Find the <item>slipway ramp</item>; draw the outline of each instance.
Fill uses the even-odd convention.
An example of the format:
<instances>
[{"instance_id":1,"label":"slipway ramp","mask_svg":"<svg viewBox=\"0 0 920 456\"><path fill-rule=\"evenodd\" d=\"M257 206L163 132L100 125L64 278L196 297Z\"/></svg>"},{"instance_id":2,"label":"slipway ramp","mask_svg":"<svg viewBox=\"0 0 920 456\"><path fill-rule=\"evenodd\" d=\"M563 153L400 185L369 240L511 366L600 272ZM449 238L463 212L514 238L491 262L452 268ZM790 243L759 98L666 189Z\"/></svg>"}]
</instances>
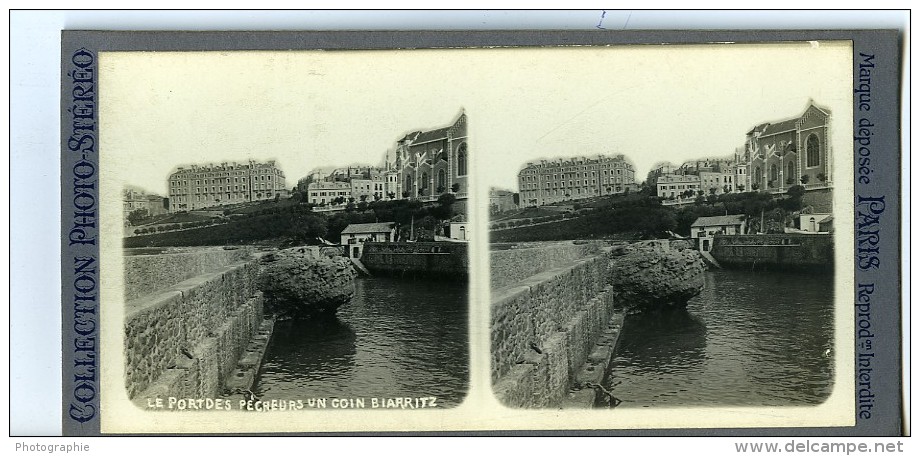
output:
<instances>
[{"instance_id":1,"label":"slipway ramp","mask_svg":"<svg viewBox=\"0 0 920 456\"><path fill-rule=\"evenodd\" d=\"M700 250L700 253L706 262L716 267L717 268L722 269L721 265L718 262L709 252L704 251Z\"/></svg>"},{"instance_id":2,"label":"slipway ramp","mask_svg":"<svg viewBox=\"0 0 920 456\"><path fill-rule=\"evenodd\" d=\"M360 259L352 257L348 257L357 270L361 272L363 274L367 276L371 276L372 275L370 271L366 268L360 260Z\"/></svg>"}]
</instances>

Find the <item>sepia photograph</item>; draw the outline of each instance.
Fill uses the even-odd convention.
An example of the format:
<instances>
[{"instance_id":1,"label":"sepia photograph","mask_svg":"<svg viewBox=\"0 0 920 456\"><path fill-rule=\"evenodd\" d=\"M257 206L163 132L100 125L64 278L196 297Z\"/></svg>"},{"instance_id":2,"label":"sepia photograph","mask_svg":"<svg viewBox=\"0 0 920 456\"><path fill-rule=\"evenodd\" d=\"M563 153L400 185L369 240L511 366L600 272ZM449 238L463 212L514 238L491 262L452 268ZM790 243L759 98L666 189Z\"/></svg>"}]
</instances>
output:
<instances>
[{"instance_id":1,"label":"sepia photograph","mask_svg":"<svg viewBox=\"0 0 920 456\"><path fill-rule=\"evenodd\" d=\"M355 75L348 63L333 64L317 53L233 53L103 53L100 57L104 139L105 188L122 187L123 210L122 261L124 292L124 389L128 399L144 412L193 411L287 412L314 409L446 409L462 404L469 386L468 301L468 246L474 235L467 216L470 152L462 96L431 100L405 97L411 87L398 89L402 72L376 73L372 83L339 84ZM363 91L378 98L372 103L358 93Z\"/></svg>"},{"instance_id":2,"label":"sepia photograph","mask_svg":"<svg viewBox=\"0 0 920 456\"><path fill-rule=\"evenodd\" d=\"M852 260L837 261L851 243L851 191L849 157L852 153L851 45L842 41L741 45L614 47L594 56L593 64L606 70L572 74L551 93L554 111L536 114L519 124L514 146L506 148L505 163L490 174L489 219L491 278L491 377L496 395L505 406L523 408L614 408L619 416L633 409L820 406L834 394L848 396L853 391L837 376L852 358L852 349L838 340L838 329L850 312L839 301L853 285L836 273L852 269Z\"/></svg>"},{"instance_id":3,"label":"sepia photograph","mask_svg":"<svg viewBox=\"0 0 920 456\"><path fill-rule=\"evenodd\" d=\"M442 49L99 52L98 56L101 313L102 433L203 433L734 428L853 425L853 310L844 297L852 295L853 258L845 253L853 241L852 179L852 45L847 41L465 48Z\"/></svg>"}]
</instances>

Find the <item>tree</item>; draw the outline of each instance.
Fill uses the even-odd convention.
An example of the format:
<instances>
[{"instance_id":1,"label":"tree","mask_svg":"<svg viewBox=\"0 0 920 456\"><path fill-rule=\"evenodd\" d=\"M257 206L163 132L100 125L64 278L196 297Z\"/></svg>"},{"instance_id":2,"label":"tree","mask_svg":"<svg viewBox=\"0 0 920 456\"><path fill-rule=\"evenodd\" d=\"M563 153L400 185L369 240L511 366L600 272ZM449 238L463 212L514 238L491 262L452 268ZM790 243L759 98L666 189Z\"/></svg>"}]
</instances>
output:
<instances>
[{"instance_id":1,"label":"tree","mask_svg":"<svg viewBox=\"0 0 920 456\"><path fill-rule=\"evenodd\" d=\"M439 196L437 202L442 206L449 207L453 205L456 200L456 196L452 194L448 193L444 193Z\"/></svg>"},{"instance_id":2,"label":"tree","mask_svg":"<svg viewBox=\"0 0 920 456\"><path fill-rule=\"evenodd\" d=\"M146 209L141 208L133 210L128 214L127 219L129 223L133 226L137 225L147 218L148 218L148 213Z\"/></svg>"},{"instance_id":3,"label":"tree","mask_svg":"<svg viewBox=\"0 0 920 456\"><path fill-rule=\"evenodd\" d=\"M800 178L801 183L804 185L808 184L809 180L810 180L810 176L806 174L807 175L802 175Z\"/></svg>"},{"instance_id":4,"label":"tree","mask_svg":"<svg viewBox=\"0 0 920 456\"><path fill-rule=\"evenodd\" d=\"M805 193L805 187L800 185L796 185L791 187L787 190L787 194L792 197L796 197L801 198Z\"/></svg>"},{"instance_id":5,"label":"tree","mask_svg":"<svg viewBox=\"0 0 920 456\"><path fill-rule=\"evenodd\" d=\"M452 192L454 193L458 193L460 190L460 184L458 183L454 183L451 187Z\"/></svg>"}]
</instances>

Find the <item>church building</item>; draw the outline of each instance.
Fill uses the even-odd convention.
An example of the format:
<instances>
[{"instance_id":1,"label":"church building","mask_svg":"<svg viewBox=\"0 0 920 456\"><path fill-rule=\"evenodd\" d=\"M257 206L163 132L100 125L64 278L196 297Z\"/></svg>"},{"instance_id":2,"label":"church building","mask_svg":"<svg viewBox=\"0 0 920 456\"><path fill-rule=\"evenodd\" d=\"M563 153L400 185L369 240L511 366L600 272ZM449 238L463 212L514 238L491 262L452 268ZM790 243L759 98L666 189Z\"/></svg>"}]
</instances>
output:
<instances>
[{"instance_id":1,"label":"church building","mask_svg":"<svg viewBox=\"0 0 920 456\"><path fill-rule=\"evenodd\" d=\"M399 174L398 191L397 197L410 198L435 199L441 194L452 193L459 198L464 198L468 191L469 162L466 114L462 111L451 125L432 130L411 132L397 142L395 167Z\"/></svg>"},{"instance_id":2,"label":"church building","mask_svg":"<svg viewBox=\"0 0 920 456\"><path fill-rule=\"evenodd\" d=\"M737 171L736 184L739 190L747 191L754 190L776 192L782 192L794 185L802 185L808 188L832 187L833 180L833 163L830 142L830 111L810 101L803 113L795 117L775 122L763 123L752 128L747 134L744 150L736 152L736 163L741 165Z\"/></svg>"}]
</instances>

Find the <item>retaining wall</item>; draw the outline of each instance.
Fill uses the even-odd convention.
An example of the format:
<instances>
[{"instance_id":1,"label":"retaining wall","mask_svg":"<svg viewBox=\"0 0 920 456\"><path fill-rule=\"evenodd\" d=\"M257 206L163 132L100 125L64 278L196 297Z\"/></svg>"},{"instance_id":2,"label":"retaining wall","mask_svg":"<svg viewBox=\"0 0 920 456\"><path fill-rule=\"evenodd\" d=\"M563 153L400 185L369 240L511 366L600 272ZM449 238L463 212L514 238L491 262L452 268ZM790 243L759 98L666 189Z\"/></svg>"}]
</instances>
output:
<instances>
[{"instance_id":1,"label":"retaining wall","mask_svg":"<svg viewBox=\"0 0 920 456\"><path fill-rule=\"evenodd\" d=\"M610 285L606 285L609 263L605 250L582 246L557 244L543 248L537 247L525 250L491 251L492 277L509 273L509 277L500 277L496 282L511 284L492 291L491 332L492 380L495 393L501 402L512 407L560 407L566 405L570 390L587 369L594 373L594 365L606 364L606 360L595 360L591 367L585 365L604 352L599 345L615 343L616 335L602 339L601 334L612 329L618 330L623 318L616 313ZM519 275L541 267L545 269L523 279L513 280ZM513 264L521 264L522 269L510 269ZM563 260L558 258L569 258L568 262L558 265ZM599 375L603 376L603 367L599 367ZM532 264L522 264L528 259Z\"/></svg>"},{"instance_id":2,"label":"retaining wall","mask_svg":"<svg viewBox=\"0 0 920 456\"><path fill-rule=\"evenodd\" d=\"M201 274L241 261L251 256L251 251L245 248L226 250L220 247L192 249L192 251L166 252L154 255L129 255L124 257L125 300L131 300L145 296Z\"/></svg>"},{"instance_id":3,"label":"retaining wall","mask_svg":"<svg viewBox=\"0 0 920 456\"><path fill-rule=\"evenodd\" d=\"M575 244L571 242L555 243L492 244L493 249L490 256L491 280L492 289L504 287L541 272L569 264L578 259L582 259L600 253L600 243L585 243Z\"/></svg>"},{"instance_id":4,"label":"retaining wall","mask_svg":"<svg viewBox=\"0 0 920 456\"><path fill-rule=\"evenodd\" d=\"M434 276L464 279L468 278L468 244L464 242L366 242L360 260L374 274Z\"/></svg>"},{"instance_id":5,"label":"retaining wall","mask_svg":"<svg viewBox=\"0 0 920 456\"><path fill-rule=\"evenodd\" d=\"M788 233L782 234L715 236L710 254L723 266L749 268L753 267L802 268L816 271L833 269L834 257L833 234L800 234Z\"/></svg>"},{"instance_id":6,"label":"retaining wall","mask_svg":"<svg viewBox=\"0 0 920 456\"><path fill-rule=\"evenodd\" d=\"M227 378L236 367L247 347L263 323L263 302L261 293L256 288L259 266L255 261L242 261L188 279L159 292L127 302L125 325L125 351L126 387L130 397L141 402L150 397L216 398L222 392ZM162 263L159 259L147 257L152 262L143 269Z\"/></svg>"}]
</instances>

